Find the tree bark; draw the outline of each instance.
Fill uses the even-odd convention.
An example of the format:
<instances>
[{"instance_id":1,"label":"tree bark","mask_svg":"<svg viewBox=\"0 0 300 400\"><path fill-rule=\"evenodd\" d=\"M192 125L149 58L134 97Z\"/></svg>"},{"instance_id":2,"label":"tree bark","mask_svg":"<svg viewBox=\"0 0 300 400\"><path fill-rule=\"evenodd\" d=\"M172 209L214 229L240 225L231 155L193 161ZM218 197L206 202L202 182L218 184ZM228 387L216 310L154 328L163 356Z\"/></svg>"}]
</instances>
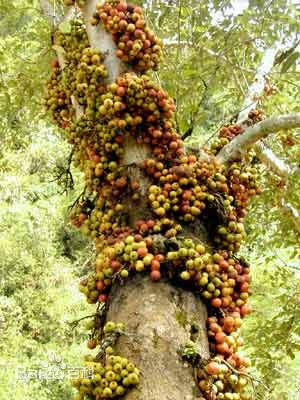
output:
<instances>
[{"instance_id":1,"label":"tree bark","mask_svg":"<svg viewBox=\"0 0 300 400\"><path fill-rule=\"evenodd\" d=\"M282 178L287 179L289 175L289 174L293 172L293 169L282 160L277 157L268 147L266 147L262 141L260 141L254 145L254 149L259 160L263 163L272 171Z\"/></svg>"},{"instance_id":2,"label":"tree bark","mask_svg":"<svg viewBox=\"0 0 300 400\"><path fill-rule=\"evenodd\" d=\"M208 343L206 329L206 309L198 295L187 290L177 287L166 281L154 283L146 276L136 275L123 285L117 284L112 291L107 320L121 321L125 322L127 335L122 335L118 340L115 353L124 355L138 366L141 372L141 381L137 388L130 391L123 399L130 400L194 400L200 392L193 380L193 370L190 364L182 360L181 349L191 338L198 343L200 352L204 360L209 358ZM193 336L194 324L199 329L197 337Z\"/></svg>"},{"instance_id":3,"label":"tree bark","mask_svg":"<svg viewBox=\"0 0 300 400\"><path fill-rule=\"evenodd\" d=\"M125 322L127 335L122 335L119 339L116 346L116 353L123 355L136 364L141 372L141 381L137 388L130 391L123 399L130 400L193 400L199 392L193 378L193 370L190 364L182 360L181 349L191 338L192 324L200 326L197 340L202 358L209 359L209 348L206 330L206 322L207 316L206 309L200 297L187 290L174 286L169 281L152 282L148 276L141 276L137 274L122 285L117 283L113 286L110 298L107 320ZM142 199L135 207L128 205L130 222L133 227L138 218L147 218L147 203L144 198L151 183L139 168L139 164L151 155L151 151L148 145L138 145L132 138L128 137L124 144L124 153L122 164L130 166L129 174L132 179L136 179L140 182ZM109 72L108 82L113 82L125 68L115 55L115 45L110 34L101 26L94 27L90 25L89 21L98 1L92 0L87 2L83 12L90 43L93 48L97 48L106 54L105 64Z\"/></svg>"},{"instance_id":4,"label":"tree bark","mask_svg":"<svg viewBox=\"0 0 300 400\"><path fill-rule=\"evenodd\" d=\"M251 110L257 107L258 100L262 93L263 93L266 82L266 77L276 63L276 59L279 48L279 43L275 43L274 45L266 50L258 67L252 84L249 89L237 119L237 123L244 127L245 122L248 118L248 115ZM258 142L253 147L259 160L267 166L272 171L278 175L286 179L292 169L280 159L266 146L262 142Z\"/></svg>"},{"instance_id":5,"label":"tree bark","mask_svg":"<svg viewBox=\"0 0 300 400\"><path fill-rule=\"evenodd\" d=\"M237 136L228 144L220 151L217 157L221 163L227 163L233 160L242 158L246 151L251 147L257 142L271 134L279 131L283 129L291 129L296 128L300 126L300 113L292 113L283 115L271 117L260 122L252 127L248 127L243 134Z\"/></svg>"},{"instance_id":6,"label":"tree bark","mask_svg":"<svg viewBox=\"0 0 300 400\"><path fill-rule=\"evenodd\" d=\"M117 58L115 53L117 49L111 34L105 30L101 23L96 26L91 25L90 20L92 16L96 10L96 5L102 5L104 2L104 0L88 0L83 10L83 15L90 44L92 48L98 49L105 55L104 64L109 72L108 83L114 82L117 78L123 71L125 69L121 61Z\"/></svg>"},{"instance_id":7,"label":"tree bark","mask_svg":"<svg viewBox=\"0 0 300 400\"><path fill-rule=\"evenodd\" d=\"M116 353L126 356L129 360L135 363L141 372L141 381L137 388L130 391L123 399L130 400L193 400L199 392L193 377L194 373L190 364L183 361L181 353L182 347L190 340L194 324L199 327L198 336L193 338L198 344L203 361L209 359L209 348L206 327L207 312L201 298L190 291L175 286L167 280L153 283L148 276L138 274L126 281L124 285L117 283L113 286L108 309L107 320L125 322L127 335L122 335L118 340L116 347ZM147 203L144 199L151 182L142 172L139 167L140 163L151 156L151 151L148 145L139 145L129 136L124 143L124 153L122 164L129 167L129 174L131 178L140 181L142 200L134 207L128 204L130 224L134 226L136 219L147 218ZM90 18L95 10L97 1L92 0L87 2L83 12L91 47L98 49L106 55L104 62L109 72L108 83L114 82L125 68L115 55L116 48L111 36L101 25L94 27L90 25Z\"/></svg>"},{"instance_id":8,"label":"tree bark","mask_svg":"<svg viewBox=\"0 0 300 400\"><path fill-rule=\"evenodd\" d=\"M249 112L253 109L256 108L259 96L263 93L266 81L266 75L269 73L273 66L275 61L276 55L278 52L278 46L275 44L274 46L266 50L258 67L252 84L249 88L248 93L245 99L238 117L237 124L243 124L248 117Z\"/></svg>"}]
</instances>

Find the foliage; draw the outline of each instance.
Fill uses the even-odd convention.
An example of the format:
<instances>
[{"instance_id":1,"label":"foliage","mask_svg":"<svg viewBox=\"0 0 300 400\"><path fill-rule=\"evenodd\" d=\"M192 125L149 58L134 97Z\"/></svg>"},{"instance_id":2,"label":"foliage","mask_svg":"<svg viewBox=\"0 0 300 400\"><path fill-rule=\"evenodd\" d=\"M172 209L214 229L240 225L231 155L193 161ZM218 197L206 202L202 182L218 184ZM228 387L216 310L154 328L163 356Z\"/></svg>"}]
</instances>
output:
<instances>
[{"instance_id":1,"label":"foliage","mask_svg":"<svg viewBox=\"0 0 300 400\"><path fill-rule=\"evenodd\" d=\"M26 151L20 150L11 151L7 148L5 156L1 161L0 188L1 186L0 209L0 230L1 234L0 249L2 257L1 266L0 299L1 341L1 381L0 398L14 397L21 400L34 398L45 399L49 398L66 399L70 397L70 386L68 381L33 381L29 383L16 379L18 368L34 368L41 362L46 362L51 351L63 357L63 361L76 367L77 361L74 356L79 350L79 339L83 336L82 326L74 330L67 324L81 315L88 312L77 293L77 276L83 273L81 265L89 255L87 244L72 231L68 232L71 245L62 239L62 232L66 236L66 210L73 197L62 197L59 193L61 189L56 182L51 182L53 166L60 157L64 157L68 150L55 136L46 135L46 131L36 132L35 141L28 146Z\"/></svg>"}]
</instances>

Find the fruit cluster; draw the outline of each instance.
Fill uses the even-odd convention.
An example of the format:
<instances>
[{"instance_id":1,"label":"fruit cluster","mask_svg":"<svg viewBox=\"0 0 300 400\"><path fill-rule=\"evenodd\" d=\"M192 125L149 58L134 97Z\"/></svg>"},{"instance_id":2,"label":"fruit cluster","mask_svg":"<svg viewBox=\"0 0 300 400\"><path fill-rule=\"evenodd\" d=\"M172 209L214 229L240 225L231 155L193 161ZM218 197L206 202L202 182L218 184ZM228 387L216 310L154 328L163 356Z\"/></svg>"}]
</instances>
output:
<instances>
[{"instance_id":1,"label":"fruit cluster","mask_svg":"<svg viewBox=\"0 0 300 400\"><path fill-rule=\"evenodd\" d=\"M199 386L201 390L207 398L214 398L218 400L249 400L252 398L251 394L247 391L247 387L249 380L244 375L233 369L228 365L224 364L219 357L216 357L208 363L204 370L198 371Z\"/></svg>"},{"instance_id":2,"label":"fruit cluster","mask_svg":"<svg viewBox=\"0 0 300 400\"><path fill-rule=\"evenodd\" d=\"M83 8L85 6L86 2L86 0L64 0L64 4L67 6L74 6L75 4L79 6L77 7Z\"/></svg>"},{"instance_id":3,"label":"fruit cluster","mask_svg":"<svg viewBox=\"0 0 300 400\"><path fill-rule=\"evenodd\" d=\"M58 60L54 59L51 66L52 68L52 72L51 76L48 81L46 87L47 91L44 97L44 105L46 109L52 117L53 122L55 122L58 126L63 127L65 126L65 121L70 120L74 112L71 101L70 97L63 87L62 80L61 72L60 72Z\"/></svg>"},{"instance_id":4,"label":"fruit cluster","mask_svg":"<svg viewBox=\"0 0 300 400\"><path fill-rule=\"evenodd\" d=\"M200 242L196 243L188 238L175 242L180 245L177 250L163 252L161 247L156 246L155 235L143 237L139 234L127 236L124 241L118 241L112 246L103 246L103 252L98 254L96 261L96 273L86 281L81 281L80 290L86 294L89 302L106 301L113 280L117 275L122 279L127 279L130 273L148 271L153 282L159 280L161 276L176 277L188 283L190 287L194 287L209 304L209 314L214 316L208 317L208 335L211 353L218 356L220 361L224 360L238 373L242 373L248 365L248 360L239 355L236 350L244 343L239 336L239 329L242 322L242 318L251 312L251 308L248 303L249 293L250 272L249 267L231 257L224 251L212 254ZM153 223L140 222L140 230L147 234L153 230ZM199 388L203 391L203 376L199 373ZM210 382L216 377L212 376L207 379L210 389L215 387ZM219 376L217 380L226 382L228 377ZM224 383L227 393L229 393L228 385ZM239 389L238 383L234 389Z\"/></svg>"},{"instance_id":5,"label":"fruit cluster","mask_svg":"<svg viewBox=\"0 0 300 400\"><path fill-rule=\"evenodd\" d=\"M95 25L100 21L104 24L106 30L112 34L117 47L116 55L125 63L130 63L131 66L138 71L145 71L151 69L157 69L161 57L162 49L162 43L148 27L142 13L141 7L134 6L124 1L114 0L106 0L105 4L97 6L97 13L93 17L92 23Z\"/></svg>"},{"instance_id":6,"label":"fruit cluster","mask_svg":"<svg viewBox=\"0 0 300 400\"><path fill-rule=\"evenodd\" d=\"M164 91L159 87L160 86L147 75L138 76L133 73L127 73L118 78L116 82L108 86L107 91L100 98L101 105L98 107L99 117L106 121L110 129L118 129L128 131L135 137L139 143L143 142L149 144L153 147L153 152L156 156L164 157L165 155L177 157L183 154L183 144L179 136L174 129L172 119L175 109L175 105L173 99Z\"/></svg>"},{"instance_id":7,"label":"fruit cluster","mask_svg":"<svg viewBox=\"0 0 300 400\"><path fill-rule=\"evenodd\" d=\"M218 137L214 139L207 150L211 153L215 155L216 154L226 145L233 139L244 132L244 128L237 124L229 124L222 127L221 127L218 133Z\"/></svg>"},{"instance_id":8,"label":"fruit cluster","mask_svg":"<svg viewBox=\"0 0 300 400\"><path fill-rule=\"evenodd\" d=\"M231 400L247 398L242 374L249 362L236 353L242 342L238 334L242 318L252 311L248 303L250 275L249 267L234 256L246 236L243 223L249 198L260 191L256 183L257 171L253 166L247 167L236 161L228 167L219 164L214 155L237 135L242 134L243 129L236 125L227 125L220 130L218 138L206 151L205 160L186 152L181 139L174 127L175 104L172 98L148 75L131 72L123 73L114 83L106 84L108 72L103 64L105 55L90 47L83 21L74 20L69 33L58 32L55 36L55 44L64 49L65 65L60 65L56 59L52 64L52 75L48 83L44 103L53 120L62 130L74 150L73 160L83 173L86 187L85 193L71 213L71 222L96 243L95 271L80 281L80 291L85 294L88 303L106 302L115 279L125 279L135 273L148 273L152 281L171 278L198 292L207 303L209 316L207 324L212 359L205 371L198 371L199 387L206 399L214 398ZM140 8L114 0L96 8L92 23L96 24L101 21L117 43L119 57L136 69L142 71L157 67L161 53L160 42L147 27ZM79 391L77 398L110 398L123 395L130 386L138 383L138 372L128 361L117 356L110 356L102 366L97 362L98 373L93 377L80 379L74 383ZM136 167L140 174L133 178L123 160L129 137L136 146L147 146L147 155ZM199 224L208 225L208 245L186 235L186 231ZM142 218L131 219L131 210L133 202L142 202L148 205L147 214ZM115 333L120 327L109 321L103 328L104 334ZM92 349L101 345L102 337L92 336L87 345ZM75 103L81 107L81 116L76 115ZM150 182L142 192L143 179Z\"/></svg>"},{"instance_id":9,"label":"fruit cluster","mask_svg":"<svg viewBox=\"0 0 300 400\"><path fill-rule=\"evenodd\" d=\"M125 395L129 389L135 386L139 383L139 370L126 358L116 355L111 355L107 354L105 363L101 363L91 356L85 362L85 369L83 369L79 378L73 379L72 384L78 390L78 394L74 398L74 400L81 400L85 399L96 400L112 398L119 398Z\"/></svg>"},{"instance_id":10,"label":"fruit cluster","mask_svg":"<svg viewBox=\"0 0 300 400\"><path fill-rule=\"evenodd\" d=\"M225 138L229 139L229 141L233 139L235 137L243 133L244 131L244 130L241 126L237 125L226 125L220 129L219 133L219 137L221 138Z\"/></svg>"},{"instance_id":11,"label":"fruit cluster","mask_svg":"<svg viewBox=\"0 0 300 400\"><path fill-rule=\"evenodd\" d=\"M250 111L248 115L248 123L253 124L257 123L265 119L266 117L266 116L265 112L261 109L254 109Z\"/></svg>"},{"instance_id":12,"label":"fruit cluster","mask_svg":"<svg viewBox=\"0 0 300 400\"><path fill-rule=\"evenodd\" d=\"M73 386L79 391L73 400L81 400L86 399L93 400L97 400L109 398L119 398L125 395L129 389L135 386L139 383L139 371L134 364L127 359L118 355L114 355L114 346L119 335L124 333L125 327L124 323L116 323L113 321L107 321L103 327L101 327L101 317L97 313L92 320L87 321L85 325L86 329L92 331L91 337L86 345L91 350L100 345L100 350L96 357L89 355L85 356L85 368L81 371L80 376L72 381Z\"/></svg>"}]
</instances>

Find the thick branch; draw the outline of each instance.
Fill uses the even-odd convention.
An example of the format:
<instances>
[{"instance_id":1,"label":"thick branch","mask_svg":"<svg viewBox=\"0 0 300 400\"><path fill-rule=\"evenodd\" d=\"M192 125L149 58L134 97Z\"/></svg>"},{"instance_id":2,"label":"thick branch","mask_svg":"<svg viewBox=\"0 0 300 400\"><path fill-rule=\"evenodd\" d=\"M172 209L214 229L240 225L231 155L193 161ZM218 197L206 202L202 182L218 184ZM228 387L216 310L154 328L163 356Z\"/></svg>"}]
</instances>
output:
<instances>
[{"instance_id":1,"label":"thick branch","mask_svg":"<svg viewBox=\"0 0 300 400\"><path fill-rule=\"evenodd\" d=\"M180 351L191 338L192 325L197 323L199 329L197 337L193 339L199 347L201 359L203 361L209 359L208 343L206 329L206 309L198 296L193 293L175 286L165 280L155 283L150 282L148 277L141 277L137 275L127 281L125 285L116 284L114 287L108 312L108 320L125 321L127 335L122 335L117 342L116 350L140 367L142 372L140 385L125 396L126 400L194 400L198 391L192 380L193 372L192 367L187 363L183 363Z\"/></svg>"},{"instance_id":2,"label":"thick branch","mask_svg":"<svg viewBox=\"0 0 300 400\"><path fill-rule=\"evenodd\" d=\"M121 61L117 58L116 53L117 48L115 43L113 40L111 33L107 32L101 23L97 26L93 26L90 22L91 17L92 17L96 10L96 6L98 3L98 6L103 4L105 0L88 0L83 10L83 15L89 40L91 47L100 50L105 56L104 64L109 72L109 76L108 81L110 83L115 81L120 74L124 69Z\"/></svg>"},{"instance_id":3,"label":"thick branch","mask_svg":"<svg viewBox=\"0 0 300 400\"><path fill-rule=\"evenodd\" d=\"M297 231L300 232L300 214L298 210L293 207L290 203L287 203L282 197L281 202L281 204L280 205L283 210L292 217L294 225Z\"/></svg>"},{"instance_id":4,"label":"thick branch","mask_svg":"<svg viewBox=\"0 0 300 400\"><path fill-rule=\"evenodd\" d=\"M101 51L105 56L104 62L109 74L107 81L109 83L115 82L121 73L129 69L116 55L116 45L112 37L111 33L107 32L101 22L97 26L93 26L90 22L91 18L96 10L96 5L100 5L104 3L104 1L94 0L88 0L82 11L90 44L92 48L95 48ZM140 190L141 198L140 202L136 203L134 208L130 203L128 208L130 209L129 215L130 225L135 227L135 222L141 218L147 216L147 204L144 200L147 190L151 183L148 177L140 170L140 164L151 155L151 150L149 146L145 144L137 144L136 140L128 135L127 135L124 144L124 155L121 164L128 167L128 171L132 180L140 182Z\"/></svg>"},{"instance_id":5,"label":"thick branch","mask_svg":"<svg viewBox=\"0 0 300 400\"><path fill-rule=\"evenodd\" d=\"M54 13L53 5L52 5L46 0L40 0L41 9L46 18L48 19L49 23L54 25L56 21L55 20L56 16ZM61 69L63 69L67 66L67 62L65 56L64 50L62 47L54 45L53 49L56 53L59 64ZM76 118L78 119L82 116L83 112L83 107L79 105L79 104L74 96L71 96L71 101L76 113ZM72 18L74 14L74 7L71 7L63 18L59 18L61 22L68 20Z\"/></svg>"},{"instance_id":6,"label":"thick branch","mask_svg":"<svg viewBox=\"0 0 300 400\"><path fill-rule=\"evenodd\" d=\"M291 113L285 115L272 117L267 119L260 122L254 126L246 129L244 133L238 136L234 139L227 145L221 150L217 157L219 161L223 163L227 163L233 160L242 158L246 151L256 143L267 136L272 133L277 132L283 129L291 129L295 128L300 127L300 113Z\"/></svg>"},{"instance_id":7,"label":"thick branch","mask_svg":"<svg viewBox=\"0 0 300 400\"><path fill-rule=\"evenodd\" d=\"M265 52L256 73L253 84L250 87L246 98L243 104L242 109L238 116L237 123L244 126L250 111L256 107L258 102L259 97L264 90L264 88L266 81L266 76L271 70L273 66L277 63L278 45L274 44L274 46ZM281 177L286 178L292 169L280 159L269 149L262 143L260 142L255 144L254 149L260 161L269 167L269 169Z\"/></svg>"},{"instance_id":8,"label":"thick branch","mask_svg":"<svg viewBox=\"0 0 300 400\"><path fill-rule=\"evenodd\" d=\"M151 216L151 212L149 215L149 209L148 204L145 200L149 186L151 185L151 181L149 177L145 175L140 167L144 160L151 157L151 151L150 147L146 144L137 144L135 139L131 135L126 135L124 142L124 153L122 161L122 165L127 167L130 178L132 182L139 182L140 186L139 188L140 196L140 200L136 202L134 207L132 207L132 201L130 197L128 198L129 218L130 226L134 227L138 219L144 219Z\"/></svg>"},{"instance_id":9,"label":"thick branch","mask_svg":"<svg viewBox=\"0 0 300 400\"><path fill-rule=\"evenodd\" d=\"M257 156L260 160L262 162L272 171L278 175L283 178L287 178L289 174L293 171L293 169L283 161L276 156L269 148L265 146L263 142L258 142L253 147L255 151Z\"/></svg>"},{"instance_id":10,"label":"thick branch","mask_svg":"<svg viewBox=\"0 0 300 400\"><path fill-rule=\"evenodd\" d=\"M140 385L125 396L126 400L158 400L162 399L183 400L192 400L197 392L197 387L191 385L193 373L191 366L182 364L180 349L191 337L192 330L191 326L194 321L199 321L199 334L197 340L201 346L203 360L209 358L209 349L206 330L206 309L200 298L186 290L174 287L172 283L162 281L153 284L148 277L136 276L126 282L124 286L115 281L111 292L107 319L126 322L126 329L129 334L120 336L115 350L135 362L142 372ZM128 207L128 214L130 225L134 226L137 219L148 218L147 212L148 204L145 200L148 188L151 182L140 167L144 160L152 155L151 146L144 144L138 144L134 137L124 132L125 138L123 145L124 154L120 164L126 169L130 179L138 182L141 199L133 204L130 196L126 202ZM108 82L114 82L121 72L129 69L116 56L116 47L109 32L108 34L101 24L95 27L90 24L90 19L96 8L97 0L89 0L82 11L91 47L98 49L105 54L104 62L109 74ZM165 365L172 366L166 371ZM181 318L188 322L180 323Z\"/></svg>"},{"instance_id":11,"label":"thick branch","mask_svg":"<svg viewBox=\"0 0 300 400\"><path fill-rule=\"evenodd\" d=\"M55 18L53 10L53 5L48 2L50 1L46 0L40 0L40 6L43 14L48 20L48 21L50 24L54 24L54 20Z\"/></svg>"},{"instance_id":12,"label":"thick branch","mask_svg":"<svg viewBox=\"0 0 300 400\"><path fill-rule=\"evenodd\" d=\"M46 19L47 18L49 23L53 26L57 26L61 21L65 17L61 14L62 8L58 8L54 0L54 4L51 3L47 0L40 0L40 5L42 12Z\"/></svg>"},{"instance_id":13,"label":"thick branch","mask_svg":"<svg viewBox=\"0 0 300 400\"><path fill-rule=\"evenodd\" d=\"M258 100L262 93L263 93L266 81L265 78L272 68L273 67L278 49L275 44L273 47L266 50L264 54L260 64L257 69L257 71L252 84L249 88L249 90L244 102L240 113L239 114L237 124L243 124L247 120L249 112L257 106Z\"/></svg>"}]
</instances>

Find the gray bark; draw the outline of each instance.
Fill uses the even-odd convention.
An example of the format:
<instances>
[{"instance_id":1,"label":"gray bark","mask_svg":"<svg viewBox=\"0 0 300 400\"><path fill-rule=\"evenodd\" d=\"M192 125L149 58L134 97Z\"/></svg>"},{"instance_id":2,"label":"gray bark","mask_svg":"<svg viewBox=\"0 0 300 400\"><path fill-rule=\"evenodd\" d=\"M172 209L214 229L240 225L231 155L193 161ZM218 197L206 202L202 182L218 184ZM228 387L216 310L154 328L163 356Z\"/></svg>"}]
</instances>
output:
<instances>
[{"instance_id":1,"label":"gray bark","mask_svg":"<svg viewBox=\"0 0 300 400\"><path fill-rule=\"evenodd\" d=\"M263 93L266 81L266 77L273 67L276 62L276 56L280 47L278 42L274 44L274 45L266 50L258 67L252 84L249 89L237 119L237 124L246 127L245 121L247 121L249 112L257 107L258 100ZM292 168L286 164L280 159L261 141L255 143L253 147L259 160L263 163L272 171L286 180L288 176L292 171Z\"/></svg>"},{"instance_id":2,"label":"gray bark","mask_svg":"<svg viewBox=\"0 0 300 400\"><path fill-rule=\"evenodd\" d=\"M245 130L243 134L237 136L221 150L217 156L218 160L222 163L227 163L233 160L239 159L243 157L246 151L250 148L257 142L271 134L279 131L283 129L291 129L300 127L300 113L290 113L285 115L270 117Z\"/></svg>"},{"instance_id":3,"label":"gray bark","mask_svg":"<svg viewBox=\"0 0 300 400\"><path fill-rule=\"evenodd\" d=\"M125 396L123 400L193 400L200 394L193 379L193 370L190 364L182 360L181 349L191 338L191 325L195 322L199 327L197 341L203 359L208 359L209 355L206 328L206 309L199 297L194 293L175 286L166 281L152 282L149 277L138 274L126 282L123 286L119 284L113 288L107 319L110 320L125 322L127 335L122 335L118 340L116 347L116 353L126 357L137 365L141 372L141 381L139 385Z\"/></svg>"}]
</instances>

